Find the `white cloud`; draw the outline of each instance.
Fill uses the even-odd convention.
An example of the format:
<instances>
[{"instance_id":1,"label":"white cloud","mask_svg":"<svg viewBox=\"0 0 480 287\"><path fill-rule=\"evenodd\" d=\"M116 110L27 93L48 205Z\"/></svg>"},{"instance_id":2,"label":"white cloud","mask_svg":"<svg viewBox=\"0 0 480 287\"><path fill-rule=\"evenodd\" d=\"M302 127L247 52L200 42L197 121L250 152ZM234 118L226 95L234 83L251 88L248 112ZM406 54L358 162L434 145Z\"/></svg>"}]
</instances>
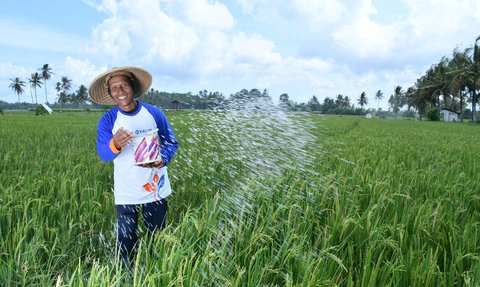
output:
<instances>
[{"instance_id":1,"label":"white cloud","mask_svg":"<svg viewBox=\"0 0 480 287\"><path fill-rule=\"evenodd\" d=\"M0 46L62 52L63 63L57 59L54 67L55 77L65 74L79 84L88 85L95 76L113 66L128 65L142 65L154 74L154 86L173 91L195 91L206 88L223 92L235 92L242 88L266 88L276 97L286 91L294 101L306 101L314 94L320 99L342 94L355 100L363 90L371 98L379 88L388 96L396 85L407 88L432 64L443 56L449 56L456 46L469 47L480 33L477 28L480 23L480 2L475 0L395 0L388 6L379 1L367 0L242 0L233 1L213 0L98 0L81 0L105 15L105 19L96 26L89 41L53 31L35 23L23 23L6 19L0 20L0 28L8 34L0 40ZM13 77L6 63L0 66L0 77ZM76 47L85 47L83 56L76 53Z\"/></svg>"},{"instance_id":2,"label":"white cloud","mask_svg":"<svg viewBox=\"0 0 480 287\"><path fill-rule=\"evenodd\" d=\"M480 2L476 1L471 1L443 0L437 1L427 0L423 1L415 0L404 0L410 11L410 14L407 20L410 30L405 32L410 34L412 40L422 46L428 48L434 49L440 45L443 48L447 48L444 45L453 50L453 45L459 44L457 41L472 33L478 33L478 22L480 19L478 13L480 10Z\"/></svg>"},{"instance_id":3,"label":"white cloud","mask_svg":"<svg viewBox=\"0 0 480 287\"><path fill-rule=\"evenodd\" d=\"M350 24L339 28L332 33L332 37L340 47L346 50L351 54L361 57L381 57L383 58L391 55L392 49L396 43L395 34L396 25L388 26L382 26L372 21L367 17L363 17L356 20Z\"/></svg>"},{"instance_id":4,"label":"white cloud","mask_svg":"<svg viewBox=\"0 0 480 287\"><path fill-rule=\"evenodd\" d=\"M234 29L236 21L249 21L244 18L235 19L226 6L217 1L197 0L193 1L179 0L156 1L152 0L126 0L118 2L105 0L97 7L109 15L95 30L91 52L105 59L96 61L105 65L134 64L146 65L152 72L165 81L161 76L167 74L170 81L211 84L220 80L236 86L258 85L258 88L268 88L298 86L311 92L302 92L299 97L320 93L333 97L338 93L353 94L368 90L372 92L381 89L393 89L395 80L401 80L392 75L401 74L412 65L406 65L402 59L412 60L416 55L412 45L422 47L427 51L432 44L427 43L436 37L439 18L445 22L445 17L439 17L448 10L453 14L448 24L456 23L466 16L458 17L464 9L475 9L474 1L467 1L469 6L457 5L452 1L444 2L459 8L439 8L435 1L406 1L406 10L410 15L381 23L374 20L382 11L377 9L371 0L331 0L279 0L274 3L268 0L237 0L247 14L242 17L253 17L263 23L274 25L275 20L284 27L289 27L298 33L304 32L305 43L312 47L312 52L317 47L322 47L317 51L328 51L329 55L318 52L306 57L282 54L279 47L288 39L270 38L274 35L238 31ZM458 28L449 28L449 33L459 33ZM168 82L162 82L159 86L167 86ZM450 41L449 52L454 49ZM395 70L388 71L396 65Z\"/></svg>"},{"instance_id":5,"label":"white cloud","mask_svg":"<svg viewBox=\"0 0 480 287\"><path fill-rule=\"evenodd\" d=\"M16 65L12 63L8 62L3 62L5 63L0 63L0 78L11 78L18 77L22 78L27 76L28 75L29 75L27 70L25 67Z\"/></svg>"},{"instance_id":6,"label":"white cloud","mask_svg":"<svg viewBox=\"0 0 480 287\"><path fill-rule=\"evenodd\" d=\"M294 9L311 25L311 29L316 30L323 28L322 26L341 21L342 14L345 14L346 8L340 1L336 0L294 0L292 3Z\"/></svg>"},{"instance_id":7,"label":"white cloud","mask_svg":"<svg viewBox=\"0 0 480 287\"><path fill-rule=\"evenodd\" d=\"M168 2L168 14L173 16L178 19L187 24L193 26L197 29L220 30L227 30L233 27L234 23L234 18L226 6L216 1L213 2L205 0L177 0Z\"/></svg>"},{"instance_id":8,"label":"white cloud","mask_svg":"<svg viewBox=\"0 0 480 287\"><path fill-rule=\"evenodd\" d=\"M176 1L168 2L166 6L160 6L158 1L148 0L137 1L125 0L116 5L109 6L106 0L100 9L108 11L110 16L101 24L96 27L93 34L94 44L88 51L92 54L100 54L106 58L110 58L105 62L135 62L148 63L155 62L161 65L171 65L179 67L189 66L195 49L204 44L205 35L216 30L228 29L233 24L233 18L228 12L225 6L216 3L212 4L206 1L194 1L195 5L186 5L191 2ZM191 9L196 9L198 13L194 15Z\"/></svg>"},{"instance_id":9,"label":"white cloud","mask_svg":"<svg viewBox=\"0 0 480 287\"><path fill-rule=\"evenodd\" d=\"M70 78L75 86L83 85L87 87L91 84L90 83L95 77L109 69L105 66L97 67L88 60L82 60L71 57L66 57L64 65L64 70L61 69L59 78L64 75Z\"/></svg>"},{"instance_id":10,"label":"white cloud","mask_svg":"<svg viewBox=\"0 0 480 287\"><path fill-rule=\"evenodd\" d=\"M233 24L233 18L225 6L218 3L199 0L194 2L188 1L172 1L161 7L156 1L147 0L137 1L126 0L108 7L106 0L101 9L108 10L110 16L97 26L93 35L94 45L88 50L91 55L96 55L97 59L104 58L103 63L110 65L125 62L152 66L161 71L184 70L182 75L195 73L200 77L222 73L240 75L246 72L254 72L256 65L264 66L281 60L281 56L274 52L275 44L259 35L248 35L242 32L234 34L229 31ZM196 11L196 18L192 11Z\"/></svg>"}]
</instances>

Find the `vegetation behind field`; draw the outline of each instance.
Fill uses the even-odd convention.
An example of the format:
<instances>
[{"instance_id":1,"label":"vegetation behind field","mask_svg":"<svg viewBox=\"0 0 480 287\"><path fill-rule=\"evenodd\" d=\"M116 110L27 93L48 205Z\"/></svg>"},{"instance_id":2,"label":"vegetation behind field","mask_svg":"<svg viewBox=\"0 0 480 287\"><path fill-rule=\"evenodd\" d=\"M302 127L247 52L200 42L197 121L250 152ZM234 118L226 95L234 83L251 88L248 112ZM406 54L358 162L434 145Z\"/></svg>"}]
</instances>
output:
<instances>
[{"instance_id":1,"label":"vegetation behind field","mask_svg":"<svg viewBox=\"0 0 480 287\"><path fill-rule=\"evenodd\" d=\"M232 114L209 112L167 112L180 144L179 151L168 169L175 189L169 204L168 227L151 242L143 242L131 275L118 270L113 258L115 239L112 164L101 162L95 152L96 124L102 113L58 113L37 118L33 113L6 112L0 119L0 190L0 286L115 286L124 281L133 286L469 286L480 284L478 219L480 215L480 167L475 158L475 147L480 138L477 125L468 124L397 120L369 120L357 117L325 117L313 114L283 113L272 125L269 114ZM145 244L154 244L154 253L146 252Z\"/></svg>"}]
</instances>

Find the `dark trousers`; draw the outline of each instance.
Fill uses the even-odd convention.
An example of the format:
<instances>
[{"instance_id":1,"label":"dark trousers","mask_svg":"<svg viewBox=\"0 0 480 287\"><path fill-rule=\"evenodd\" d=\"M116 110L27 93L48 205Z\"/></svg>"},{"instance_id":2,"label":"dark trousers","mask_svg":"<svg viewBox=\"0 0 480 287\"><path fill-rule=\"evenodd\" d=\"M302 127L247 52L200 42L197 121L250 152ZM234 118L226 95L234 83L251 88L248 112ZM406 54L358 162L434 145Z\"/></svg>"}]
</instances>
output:
<instances>
[{"instance_id":1,"label":"dark trousers","mask_svg":"<svg viewBox=\"0 0 480 287\"><path fill-rule=\"evenodd\" d=\"M131 262L135 255L138 241L138 215L141 211L146 231L149 236L153 235L156 231L161 230L166 227L167 199L163 199L158 201L144 204L134 205L116 205L117 223L116 257L121 259L125 262Z\"/></svg>"}]
</instances>

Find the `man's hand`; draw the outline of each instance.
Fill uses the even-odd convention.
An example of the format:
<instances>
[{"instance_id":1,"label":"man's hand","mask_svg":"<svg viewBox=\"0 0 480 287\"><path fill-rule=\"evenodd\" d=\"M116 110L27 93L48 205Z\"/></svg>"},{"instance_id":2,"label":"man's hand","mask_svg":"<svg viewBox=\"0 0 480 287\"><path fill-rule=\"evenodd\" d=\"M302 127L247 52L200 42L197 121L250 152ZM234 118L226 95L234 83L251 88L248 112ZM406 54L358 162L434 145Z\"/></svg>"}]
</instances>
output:
<instances>
[{"instance_id":1,"label":"man's hand","mask_svg":"<svg viewBox=\"0 0 480 287\"><path fill-rule=\"evenodd\" d=\"M113 139L115 146L118 150L122 150L131 140L133 136L133 132L131 132L123 128L120 128L115 134L113 137Z\"/></svg>"}]
</instances>

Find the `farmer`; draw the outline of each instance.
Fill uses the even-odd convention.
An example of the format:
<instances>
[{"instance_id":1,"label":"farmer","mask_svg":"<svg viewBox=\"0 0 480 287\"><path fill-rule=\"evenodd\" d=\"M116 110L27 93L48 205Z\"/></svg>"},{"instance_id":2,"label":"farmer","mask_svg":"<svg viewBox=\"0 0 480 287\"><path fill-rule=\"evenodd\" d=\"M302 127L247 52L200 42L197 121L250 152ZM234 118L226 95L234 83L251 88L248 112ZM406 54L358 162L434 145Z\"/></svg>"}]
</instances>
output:
<instances>
[{"instance_id":1,"label":"farmer","mask_svg":"<svg viewBox=\"0 0 480 287\"><path fill-rule=\"evenodd\" d=\"M117 227L116 256L126 262L134 258L138 239L138 215L142 214L145 227L149 236L166 226L167 198L171 192L171 187L167 171L167 167L179 146L169 122L160 108L135 100L148 90L152 82L152 75L145 70L137 67L121 67L112 69L100 75L91 82L89 89L89 95L94 102L103 105L115 105L98 121L96 147L97 153L104 162L113 161L114 165L114 192ZM135 150L134 141L146 141L142 146Z\"/></svg>"}]
</instances>

